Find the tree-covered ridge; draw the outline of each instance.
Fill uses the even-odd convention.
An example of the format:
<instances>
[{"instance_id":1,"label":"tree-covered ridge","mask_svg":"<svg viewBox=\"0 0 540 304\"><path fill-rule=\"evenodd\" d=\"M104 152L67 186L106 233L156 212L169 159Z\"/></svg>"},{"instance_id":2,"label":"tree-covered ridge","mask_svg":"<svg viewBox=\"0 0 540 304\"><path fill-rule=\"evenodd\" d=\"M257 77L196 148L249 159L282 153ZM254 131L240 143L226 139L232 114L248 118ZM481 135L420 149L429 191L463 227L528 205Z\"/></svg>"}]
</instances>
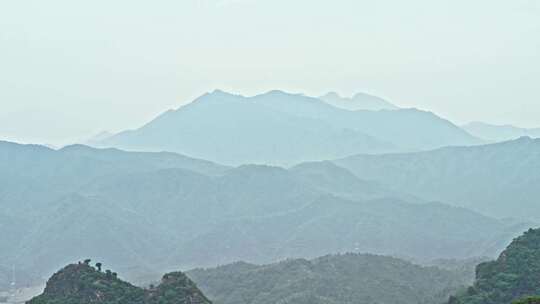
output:
<instances>
[{"instance_id":1,"label":"tree-covered ridge","mask_svg":"<svg viewBox=\"0 0 540 304\"><path fill-rule=\"evenodd\" d=\"M160 285L146 289L141 288L120 280L115 273L109 270L101 271L102 263L97 263L95 268L89 265L90 260L86 260L84 263L72 264L65 267L50 278L42 295L31 300L26 304L85 304L89 303L112 304L173 304L210 304L210 302L187 276L180 272L171 273L164 276Z\"/></svg>"},{"instance_id":2,"label":"tree-covered ridge","mask_svg":"<svg viewBox=\"0 0 540 304\"><path fill-rule=\"evenodd\" d=\"M513 302L513 304L540 304L540 296L535 296L531 297L527 297Z\"/></svg>"},{"instance_id":3,"label":"tree-covered ridge","mask_svg":"<svg viewBox=\"0 0 540 304\"><path fill-rule=\"evenodd\" d=\"M241 262L210 269L197 269L187 273L213 302L219 304L264 304L287 303L326 304L388 304L409 303L414 304L427 303L431 304L444 303L450 295L466 285L467 278L463 278L454 272L433 267L422 267L403 260L390 257L366 254L345 254L341 255L331 255L311 260L297 259L261 266Z\"/></svg>"},{"instance_id":4,"label":"tree-covered ridge","mask_svg":"<svg viewBox=\"0 0 540 304\"><path fill-rule=\"evenodd\" d=\"M525 297L540 295L540 229L530 229L521 236L515 239L501 254L497 260L478 265L476 271L476 280L473 286L467 289L464 293L450 299L450 304L506 304L515 301L519 301L516 303L535 303ZM526 298L520 301L517 300Z\"/></svg>"}]
</instances>

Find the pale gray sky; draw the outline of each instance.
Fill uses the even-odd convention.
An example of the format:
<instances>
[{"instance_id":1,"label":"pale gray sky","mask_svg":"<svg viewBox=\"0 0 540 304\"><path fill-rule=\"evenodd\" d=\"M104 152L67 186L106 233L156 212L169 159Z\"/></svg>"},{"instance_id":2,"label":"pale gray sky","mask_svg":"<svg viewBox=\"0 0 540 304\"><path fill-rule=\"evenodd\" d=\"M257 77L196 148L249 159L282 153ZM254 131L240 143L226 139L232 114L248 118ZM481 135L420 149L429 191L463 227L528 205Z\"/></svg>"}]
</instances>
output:
<instances>
[{"instance_id":1,"label":"pale gray sky","mask_svg":"<svg viewBox=\"0 0 540 304\"><path fill-rule=\"evenodd\" d=\"M540 1L536 0L331 0L174 0L148 1L126 0L0 0L0 138L19 141L61 144L104 130L116 131L137 127L169 108L176 108L203 93L216 88L249 95L275 89L318 95L332 89L348 96L357 91L363 91L387 98L399 106L426 109L459 123L478 120L494 123L509 123L527 127L540 126Z\"/></svg>"}]
</instances>

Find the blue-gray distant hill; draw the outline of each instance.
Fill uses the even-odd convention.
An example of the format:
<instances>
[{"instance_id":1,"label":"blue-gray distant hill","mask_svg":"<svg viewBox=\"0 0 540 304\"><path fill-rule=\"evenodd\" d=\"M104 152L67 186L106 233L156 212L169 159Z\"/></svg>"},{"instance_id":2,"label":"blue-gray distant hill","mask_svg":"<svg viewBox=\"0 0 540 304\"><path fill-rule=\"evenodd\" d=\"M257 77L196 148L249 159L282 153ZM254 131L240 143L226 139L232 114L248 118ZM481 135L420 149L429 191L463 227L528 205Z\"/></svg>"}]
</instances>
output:
<instances>
[{"instance_id":1,"label":"blue-gray distant hill","mask_svg":"<svg viewBox=\"0 0 540 304\"><path fill-rule=\"evenodd\" d=\"M249 165L233 168L172 153L150 153L128 152L112 149L101 150L79 145L56 150L44 147L0 142L0 229L0 244L10 244L0 251L2 265L13 265L31 275L42 276L60 266L84 256L90 256L115 267L130 277L182 267L213 266L240 260L259 263L266 263L290 257L312 257L341 252L366 252L404 256L422 260L441 258L463 258L495 254L529 224L498 220L464 209L437 203L427 203L412 196L389 190L378 183L364 180L330 162L307 163L288 169L267 166Z\"/></svg>"},{"instance_id":2,"label":"blue-gray distant hill","mask_svg":"<svg viewBox=\"0 0 540 304\"><path fill-rule=\"evenodd\" d=\"M521 128L509 125L493 125L480 122L472 122L461 127L471 134L479 138L483 139L487 141L498 142L512 140L517 139L524 136L528 136L534 138L540 138L540 128Z\"/></svg>"},{"instance_id":3,"label":"blue-gray distant hill","mask_svg":"<svg viewBox=\"0 0 540 304\"><path fill-rule=\"evenodd\" d=\"M349 170L362 179L372 180L397 191L413 193L428 200L434 200L465 207L492 216L501 218L506 217L540 219L540 140L523 137L516 140L494 144L470 147L449 147L426 152L380 155L358 155L335 161L335 163Z\"/></svg>"},{"instance_id":4,"label":"blue-gray distant hill","mask_svg":"<svg viewBox=\"0 0 540 304\"><path fill-rule=\"evenodd\" d=\"M439 117L432 113L413 109L386 110L380 111L351 111L335 107L319 99L297 94L274 91L252 97L228 94L220 90L200 97L191 103L176 110L170 110L138 129L120 133L100 142L99 146L148 151L170 151L231 165L258 163L288 165L308 161L340 158L359 153L373 154L387 152L420 150L452 145L469 145L479 143L478 140L450 122Z\"/></svg>"},{"instance_id":5,"label":"blue-gray distant hill","mask_svg":"<svg viewBox=\"0 0 540 304\"><path fill-rule=\"evenodd\" d=\"M363 93L358 93L351 97L350 98L341 96L335 92L330 92L318 98L327 103L339 108L355 111L358 110L368 110L372 111L387 110L396 110L400 108L383 99L379 97Z\"/></svg>"}]
</instances>

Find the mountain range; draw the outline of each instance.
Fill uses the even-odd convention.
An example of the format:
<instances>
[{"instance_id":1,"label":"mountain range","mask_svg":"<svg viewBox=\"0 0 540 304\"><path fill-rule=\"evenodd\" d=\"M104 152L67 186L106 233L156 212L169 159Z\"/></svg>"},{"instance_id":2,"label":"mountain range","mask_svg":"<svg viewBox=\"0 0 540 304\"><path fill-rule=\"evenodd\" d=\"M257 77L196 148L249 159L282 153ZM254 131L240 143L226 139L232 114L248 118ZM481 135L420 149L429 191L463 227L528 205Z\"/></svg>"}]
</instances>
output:
<instances>
[{"instance_id":1,"label":"mountain range","mask_svg":"<svg viewBox=\"0 0 540 304\"><path fill-rule=\"evenodd\" d=\"M360 93L348 99L331 92L318 98L278 91L247 97L215 90L178 109L169 111L137 129L116 134L100 133L86 145L71 145L60 149L0 141L0 245L0 292L10 289L16 268L16 285L39 283L59 266L88 255L108 265L113 265L134 283L157 281L159 274L174 269L196 269L188 273L217 304L240 303L444 303L451 293L450 304L503 304L537 293L537 230L531 230L515 240L495 261L479 264L473 287L465 288L472 280L472 266L499 253L518 233L540 222L540 209L536 200L540 193L540 140L526 137L490 144L485 144L523 134L535 135L534 130L471 124L461 128L431 112L399 108L380 98ZM182 272L166 274L157 286L144 289L118 279L117 275L87 261L69 265L51 277L43 294L32 300L30 304L85 303L211 303Z\"/></svg>"},{"instance_id":2,"label":"mountain range","mask_svg":"<svg viewBox=\"0 0 540 304\"><path fill-rule=\"evenodd\" d=\"M376 182L360 179L348 171L329 162L307 163L287 169L255 165L228 167L171 153L150 153L128 152L112 149L96 149L80 145L54 150L42 146L24 145L2 142L0 146L0 180L5 181L0 189L1 214L8 232L0 234L0 243L12 244L0 252L0 260L36 276L48 275L54 268L85 256L91 256L116 267L132 279L142 275L155 274L179 267L185 268L213 266L241 260L257 263L267 263L291 257L307 258L342 252L365 252L394 255L424 260L440 258L465 258L477 256L492 256L529 223L493 219L468 210L439 203L430 203L414 196L387 189Z\"/></svg>"},{"instance_id":3,"label":"mountain range","mask_svg":"<svg viewBox=\"0 0 540 304\"><path fill-rule=\"evenodd\" d=\"M358 178L374 181L387 188L404 193L412 193L427 200L438 201L471 209L493 217L502 218L510 217L536 220L540 219L540 206L537 199L540 194L540 140L523 137L516 140L499 143L469 147L448 147L426 152L377 155L358 155L338 160L334 163L354 173Z\"/></svg>"},{"instance_id":4,"label":"mountain range","mask_svg":"<svg viewBox=\"0 0 540 304\"><path fill-rule=\"evenodd\" d=\"M488 124L480 122L472 122L461 127L471 134L479 138L489 141L498 142L512 140L522 137L526 136L534 138L540 138L540 128L533 128L529 129L525 128L521 128L510 125L496 125Z\"/></svg>"},{"instance_id":5,"label":"mountain range","mask_svg":"<svg viewBox=\"0 0 540 304\"><path fill-rule=\"evenodd\" d=\"M150 151L170 151L229 165L236 165L252 163L290 165L302 162L340 158L359 153L368 153L372 154L401 151L412 151L436 148L451 145L470 145L482 142L450 122L431 113L414 109L404 109L373 111L352 111L336 107L320 99L298 94L291 94L280 91L274 91L251 97L230 94L221 91L206 94L179 109L167 111L140 128L119 133L98 142L98 147L113 147L131 150Z\"/></svg>"}]
</instances>

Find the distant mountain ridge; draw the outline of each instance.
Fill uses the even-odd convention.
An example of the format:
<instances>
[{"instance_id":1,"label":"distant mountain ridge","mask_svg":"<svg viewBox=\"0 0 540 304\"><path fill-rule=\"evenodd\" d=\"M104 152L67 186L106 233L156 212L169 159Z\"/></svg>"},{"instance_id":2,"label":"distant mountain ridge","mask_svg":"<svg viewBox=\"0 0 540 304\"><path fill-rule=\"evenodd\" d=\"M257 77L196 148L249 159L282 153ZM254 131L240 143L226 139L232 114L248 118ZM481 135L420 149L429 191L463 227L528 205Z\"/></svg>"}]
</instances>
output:
<instances>
[{"instance_id":1,"label":"distant mountain ridge","mask_svg":"<svg viewBox=\"0 0 540 304\"><path fill-rule=\"evenodd\" d=\"M468 147L450 147L424 152L380 155L358 155L334 161L340 166L349 170L361 179L376 181L383 186L401 192L413 193L428 200L434 200L465 207L488 215L501 218L510 217L535 220L540 220L540 207L537 199L540 194L540 140L523 137L516 140L493 144Z\"/></svg>"},{"instance_id":2,"label":"distant mountain ridge","mask_svg":"<svg viewBox=\"0 0 540 304\"><path fill-rule=\"evenodd\" d=\"M363 180L330 162L304 164L288 169L268 166L250 165L232 168L171 153L145 153L75 146L54 150L42 147L0 143L0 179L6 187L0 187L0 212L7 221L7 233L0 234L0 243L12 244L0 253L0 261L40 276L83 255L93 256L108 264L114 265L131 279L181 266L185 268L212 266L243 260L250 262L265 263L289 257L312 257L341 252L367 252L405 256L421 260L439 258L462 258L495 254L527 224L497 220L460 208L426 202L413 196L390 190L375 182Z\"/></svg>"},{"instance_id":3,"label":"distant mountain ridge","mask_svg":"<svg viewBox=\"0 0 540 304\"><path fill-rule=\"evenodd\" d=\"M498 142L512 140L522 137L526 136L534 138L540 138L540 128L521 128L510 125L496 125L488 124L480 122L472 122L461 127L471 134L479 138L489 141L493 141Z\"/></svg>"},{"instance_id":4,"label":"distant mountain ridge","mask_svg":"<svg viewBox=\"0 0 540 304\"><path fill-rule=\"evenodd\" d=\"M336 107L344 109L353 111L362 110L377 111L382 110L396 110L400 108L383 99L375 96L364 93L357 93L353 96L349 98L340 96L337 92L330 92L318 98Z\"/></svg>"},{"instance_id":5,"label":"distant mountain ridge","mask_svg":"<svg viewBox=\"0 0 540 304\"><path fill-rule=\"evenodd\" d=\"M170 110L138 129L119 133L100 142L98 146L148 151L172 151L229 165L252 163L291 165L307 161L334 159L360 153L374 154L379 153L428 149L450 145L473 145L481 142L450 122L439 117L432 113L413 109L401 109L390 111L351 111L338 108L316 98L279 91L274 91L251 97L230 94L217 90L212 93L208 93L177 110Z\"/></svg>"}]
</instances>

